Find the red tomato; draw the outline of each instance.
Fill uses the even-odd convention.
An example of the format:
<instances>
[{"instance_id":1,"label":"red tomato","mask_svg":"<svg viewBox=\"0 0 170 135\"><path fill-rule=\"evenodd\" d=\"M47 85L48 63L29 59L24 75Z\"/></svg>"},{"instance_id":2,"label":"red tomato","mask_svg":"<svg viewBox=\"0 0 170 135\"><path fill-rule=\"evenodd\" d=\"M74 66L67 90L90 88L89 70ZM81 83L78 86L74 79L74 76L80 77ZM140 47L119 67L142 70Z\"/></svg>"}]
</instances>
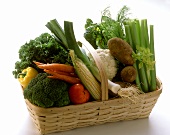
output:
<instances>
[{"instance_id":1,"label":"red tomato","mask_svg":"<svg viewBox=\"0 0 170 135\"><path fill-rule=\"evenodd\" d=\"M90 98L90 94L88 90L86 90L82 84L75 84L71 86L69 90L69 95L70 101L74 104L80 104L88 102L88 101Z\"/></svg>"}]
</instances>

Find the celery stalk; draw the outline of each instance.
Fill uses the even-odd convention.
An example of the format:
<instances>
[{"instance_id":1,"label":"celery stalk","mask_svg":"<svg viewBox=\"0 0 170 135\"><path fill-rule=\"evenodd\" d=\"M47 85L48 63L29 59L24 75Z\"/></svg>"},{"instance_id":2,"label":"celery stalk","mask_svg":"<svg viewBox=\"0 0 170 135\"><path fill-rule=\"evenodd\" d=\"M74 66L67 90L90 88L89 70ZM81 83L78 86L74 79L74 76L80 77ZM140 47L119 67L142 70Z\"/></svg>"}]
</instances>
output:
<instances>
[{"instance_id":1,"label":"celery stalk","mask_svg":"<svg viewBox=\"0 0 170 135\"><path fill-rule=\"evenodd\" d=\"M147 19L142 19L144 20L140 20L144 23L144 34L145 42L145 46L146 48L149 47L149 41L148 28Z\"/></svg>"},{"instance_id":2,"label":"celery stalk","mask_svg":"<svg viewBox=\"0 0 170 135\"><path fill-rule=\"evenodd\" d=\"M141 35L144 33L141 33L140 26L138 23L139 22L134 22L133 20L132 25L132 29L133 27L132 33L134 36L133 35L134 39L132 40L134 40L136 48L143 47L143 44L141 44L141 41L144 41L139 39L141 39L140 36ZM139 67L139 62L137 59L136 64L137 62L137 69L139 73L140 81L142 89L144 92L148 92L148 88L147 75L145 71L144 63L142 67Z\"/></svg>"},{"instance_id":3,"label":"celery stalk","mask_svg":"<svg viewBox=\"0 0 170 135\"><path fill-rule=\"evenodd\" d=\"M141 24L140 24L139 20L132 20L128 22L126 22L125 29L126 34L126 38L130 43L134 51L134 53L133 57L136 58L136 62L134 66L137 70L138 72L139 78L136 79L136 84L140 83L141 85L142 90L145 92L149 92L149 90L152 91L156 89L156 71L154 61L155 63L154 44L153 25L150 26L150 32L149 34L148 31L147 19L143 19L142 21L141 19ZM151 70L152 66L154 66L153 69L154 70ZM149 39L149 35L150 33L150 38Z\"/></svg>"},{"instance_id":4,"label":"celery stalk","mask_svg":"<svg viewBox=\"0 0 170 135\"><path fill-rule=\"evenodd\" d=\"M155 61L155 57L154 44L154 29L153 25L150 25L150 48L151 52L153 55L151 57L152 61ZM156 67L154 63L154 66L152 70L150 72L151 77L151 81L149 87L150 87L150 91L152 91L156 90Z\"/></svg>"},{"instance_id":5,"label":"celery stalk","mask_svg":"<svg viewBox=\"0 0 170 135\"><path fill-rule=\"evenodd\" d=\"M129 25L125 25L125 27L126 39L129 44L129 46L130 44L133 49L134 50L135 50L134 47L134 45L132 41L132 37L130 27ZM137 87L141 90L142 90L139 76L139 72L137 69L137 75L135 80ZM137 68L137 63L135 62L133 66L135 67L136 70Z\"/></svg>"},{"instance_id":6,"label":"celery stalk","mask_svg":"<svg viewBox=\"0 0 170 135\"><path fill-rule=\"evenodd\" d=\"M145 48L149 48L149 40L148 27L147 21L148 20L144 19L142 20L141 21L142 25L143 23L143 26L142 30L143 28L143 32L144 46ZM150 79L151 81L150 72L150 68L149 70L146 66L147 77L149 85L148 83L149 86L150 84ZM149 57L148 59L150 59Z\"/></svg>"}]
</instances>

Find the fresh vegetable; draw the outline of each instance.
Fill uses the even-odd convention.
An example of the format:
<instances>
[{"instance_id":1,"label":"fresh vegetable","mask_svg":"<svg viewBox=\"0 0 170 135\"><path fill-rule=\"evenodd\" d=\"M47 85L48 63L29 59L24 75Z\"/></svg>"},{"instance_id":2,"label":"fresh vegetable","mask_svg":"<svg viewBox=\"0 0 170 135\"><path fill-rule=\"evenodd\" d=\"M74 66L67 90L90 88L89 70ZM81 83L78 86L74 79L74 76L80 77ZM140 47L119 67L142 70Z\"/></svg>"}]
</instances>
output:
<instances>
[{"instance_id":1,"label":"fresh vegetable","mask_svg":"<svg viewBox=\"0 0 170 135\"><path fill-rule=\"evenodd\" d=\"M86 90L82 84L79 83L77 84L72 85L69 89L69 95L70 101L74 104L80 104L88 102L90 98L90 94L88 90Z\"/></svg>"},{"instance_id":2,"label":"fresh vegetable","mask_svg":"<svg viewBox=\"0 0 170 135\"><path fill-rule=\"evenodd\" d=\"M120 38L114 37L116 38L112 38L108 40L108 47L110 51L110 52L112 55L114 57L120 62L126 65L133 65L135 61L134 60L132 56L133 49L132 48L127 42Z\"/></svg>"},{"instance_id":3,"label":"fresh vegetable","mask_svg":"<svg viewBox=\"0 0 170 135\"><path fill-rule=\"evenodd\" d=\"M56 70L48 70L50 71L58 74L63 75L74 77L78 77L77 76L75 72L68 73L70 72L64 72ZM46 70L45 68L44 71Z\"/></svg>"},{"instance_id":4,"label":"fresh vegetable","mask_svg":"<svg viewBox=\"0 0 170 135\"><path fill-rule=\"evenodd\" d=\"M73 84L80 83L81 82L79 78L77 77L75 77L67 75L59 74L59 73L48 70L44 70L45 72L50 74L53 76L48 76L48 78L50 78L62 80L67 82L68 83Z\"/></svg>"},{"instance_id":5,"label":"fresh vegetable","mask_svg":"<svg viewBox=\"0 0 170 135\"><path fill-rule=\"evenodd\" d=\"M38 72L37 70L31 67L28 67L21 72L23 73L19 73L18 76L18 80L23 88L24 89L25 89L33 78L37 76Z\"/></svg>"},{"instance_id":6,"label":"fresh vegetable","mask_svg":"<svg viewBox=\"0 0 170 135\"><path fill-rule=\"evenodd\" d=\"M82 61L82 60L77 57L74 52L74 50L70 50L70 53L69 53L71 57L73 64L77 74L80 79L82 83L85 87L90 93L95 100L100 100L101 98L101 87L99 83L90 71Z\"/></svg>"},{"instance_id":7,"label":"fresh vegetable","mask_svg":"<svg viewBox=\"0 0 170 135\"><path fill-rule=\"evenodd\" d=\"M74 67L70 65L56 63L46 64L38 62L35 62L34 60L34 62L39 68L44 70L44 72L45 72L51 75L52 76L48 76L48 78L59 79L67 82L72 84L79 83L80 83L80 80L75 73Z\"/></svg>"},{"instance_id":8,"label":"fresh vegetable","mask_svg":"<svg viewBox=\"0 0 170 135\"><path fill-rule=\"evenodd\" d=\"M94 66L93 62L89 60L89 59L86 54L82 52L77 43L74 35L73 24L72 22L65 21L64 26L65 26L64 29L65 27L66 38L69 44L68 44L70 48L70 49L74 50L75 53L78 58L82 60L82 61L87 67L95 78L100 82L102 81L102 80L100 76L98 68L102 68L97 65L99 67ZM116 93L117 95L117 91L120 89L120 85L114 83L108 79L108 85L106 81L104 84L108 86L108 87L111 91ZM89 46L87 45L86 47L90 52L92 55L91 50L94 54L95 53L95 49L93 47L89 45ZM104 72L102 73L105 73L103 68L102 69L100 69ZM106 97L109 95L104 95L104 97ZM103 78L105 77L103 76L101 77ZM107 79L103 79L104 81ZM100 65L102 64L101 62Z\"/></svg>"},{"instance_id":9,"label":"fresh vegetable","mask_svg":"<svg viewBox=\"0 0 170 135\"><path fill-rule=\"evenodd\" d=\"M114 83L108 79L103 79L104 77L103 75L102 78L100 76L98 68L101 68L102 74L106 73L103 70L103 68L97 65L99 67L94 66L85 53L83 53L77 43L74 35L73 24L72 22L65 21L64 24L65 37L67 41L68 48L71 50L74 50L76 57L84 64L79 66L84 66L88 71L88 72L90 71L89 75L87 75L86 71L81 69L79 72L84 73L78 75L78 72L76 72L78 76L81 80L83 84L89 91L94 99L98 100L101 99L107 99L108 95L106 95L107 92L103 94L101 98L101 93L100 83L98 82L104 81L108 81L104 83L103 84L107 86L113 93L118 94L118 91L122 91L121 88L121 86L115 83ZM58 36L60 33L61 29L58 29L58 27L51 29L52 28L48 27L52 31L56 30L55 31L55 36L58 37L60 36ZM87 49L92 50L90 53L93 52L94 48L92 46L88 46ZM130 94L125 96L131 96L131 90L129 90ZM48 22L48 26L50 25L54 26L53 24L49 23ZM76 71L76 66L73 65ZM97 83L93 84L95 80L95 83L97 80ZM56 20L53 22L57 22L58 21ZM56 23L56 25L60 25L57 23ZM101 88L107 88L105 87L101 86L103 87ZM92 92L89 90L92 89ZM59 35L61 36L63 36L63 35ZM80 69L79 67L78 71ZM134 92L133 90L132 94ZM95 92L95 93L91 93L93 92ZM102 64L101 62L100 65ZM93 77L93 80L90 79L92 79ZM90 89L89 88L87 87L90 87ZM73 59L72 61L74 61ZM81 76L82 74L82 78ZM89 77L90 74L90 78ZM84 84L83 82L84 80ZM89 81L90 80L92 81ZM121 95L121 92L120 93Z\"/></svg>"},{"instance_id":10,"label":"fresh vegetable","mask_svg":"<svg viewBox=\"0 0 170 135\"><path fill-rule=\"evenodd\" d=\"M114 83L109 80L108 81L108 87L110 91L119 96L123 98L127 98L133 101L134 103L138 98L138 97L141 92L142 91L139 91L137 87L131 86L126 88L122 88L119 84ZM95 57L94 50L91 46L87 46L88 50L90 51L93 56L94 57ZM99 78L98 80L101 81L100 78L99 77L99 73L97 73L93 75L97 78ZM97 66L99 67L101 64L101 63Z\"/></svg>"},{"instance_id":11,"label":"fresh vegetable","mask_svg":"<svg viewBox=\"0 0 170 135\"><path fill-rule=\"evenodd\" d=\"M68 49L66 50L74 50L78 58L80 58L86 65L91 71L92 67L94 69L90 72L97 72L97 68L93 66L91 62L90 63L88 56L84 53L83 53L81 48L80 50L80 46L79 46L77 41L76 41L73 29L72 22L66 21L64 21L64 31L56 19L52 19L54 20L50 20L46 25L46 26L54 35L56 39L56 40L60 40L61 44L65 47Z\"/></svg>"},{"instance_id":12,"label":"fresh vegetable","mask_svg":"<svg viewBox=\"0 0 170 135\"><path fill-rule=\"evenodd\" d=\"M31 40L20 47L19 52L19 62L18 60L15 64L15 70L12 72L15 78L17 78L18 74L22 72L22 70L30 66L31 67L32 67L39 71L37 72L42 72L42 70L37 67L33 61L37 61L43 63L57 63L68 64L72 65L72 63L70 58L68 54L68 50L60 43L56 41L56 40L53 36L48 33L42 33L41 35L32 40Z\"/></svg>"},{"instance_id":13,"label":"fresh vegetable","mask_svg":"<svg viewBox=\"0 0 170 135\"><path fill-rule=\"evenodd\" d=\"M116 19L112 19L111 14L108 6L102 13L101 18L101 22L99 23L94 23L91 18L90 20L89 18L86 20L85 29L86 30L84 34L84 38L92 45L94 49L100 48L104 49L108 48L107 43L108 40L114 37L118 37L123 39L125 38L124 31L123 23L128 19L127 15L128 15L129 8L127 6L123 6L118 13Z\"/></svg>"},{"instance_id":14,"label":"fresh vegetable","mask_svg":"<svg viewBox=\"0 0 170 135\"><path fill-rule=\"evenodd\" d=\"M65 72L72 73L74 72L74 67L70 65L62 64L58 63L44 64L41 63L41 64L36 65L41 69L53 70L56 71L54 70L59 71Z\"/></svg>"},{"instance_id":15,"label":"fresh vegetable","mask_svg":"<svg viewBox=\"0 0 170 135\"><path fill-rule=\"evenodd\" d=\"M45 64L37 61L33 61L37 66L43 64Z\"/></svg>"},{"instance_id":16,"label":"fresh vegetable","mask_svg":"<svg viewBox=\"0 0 170 135\"><path fill-rule=\"evenodd\" d=\"M149 36L147 21L148 20L144 19L140 21L136 19L134 20L130 20L125 23L126 38L127 42L131 45L134 51L133 56L133 57L136 61L134 65L137 70L138 74L136 79L136 83L140 90L142 90L145 92L149 92L148 90L152 91L155 90L156 90L156 76L155 61L154 56L155 58L154 49L154 42L153 29L153 25L150 25L150 34ZM150 36L150 40L149 38Z\"/></svg>"},{"instance_id":17,"label":"fresh vegetable","mask_svg":"<svg viewBox=\"0 0 170 135\"><path fill-rule=\"evenodd\" d=\"M24 91L24 98L29 100L32 103L38 106L43 107L60 107L68 105L70 102L70 101L69 97L68 92L70 85L64 81L56 79L51 79L47 77L49 75L46 73L40 73L34 78L33 78Z\"/></svg>"},{"instance_id":18,"label":"fresh vegetable","mask_svg":"<svg viewBox=\"0 0 170 135\"><path fill-rule=\"evenodd\" d=\"M47 22L46 27L55 35L53 35L57 41L63 45L63 47L67 48L68 50L69 46L68 48L68 43L66 39L64 30L62 28L56 19L52 19L54 20L49 20L51 21Z\"/></svg>"},{"instance_id":19,"label":"fresh vegetable","mask_svg":"<svg viewBox=\"0 0 170 135\"><path fill-rule=\"evenodd\" d=\"M49 28L49 30L53 33L56 38L56 39L60 39L60 40L65 47L67 47L68 50L74 50L75 53L78 58L81 59L92 73L93 74L97 75L98 74L98 70L97 67L92 64L92 62L91 62L86 54L81 51L84 49L81 49L77 42L75 38L73 27L73 23L68 21L64 21L64 32L60 25L56 19L55 19L53 20L52 20L46 24L47 28ZM98 76L94 76L99 80L99 75ZM68 42L65 42L66 41Z\"/></svg>"},{"instance_id":20,"label":"fresh vegetable","mask_svg":"<svg viewBox=\"0 0 170 135\"><path fill-rule=\"evenodd\" d=\"M109 80L111 80L116 76L118 68L118 62L111 54L109 49L95 49L95 50L99 56L100 57L105 69L106 74ZM95 64L94 60L90 53L89 52L88 56L91 61Z\"/></svg>"},{"instance_id":21,"label":"fresh vegetable","mask_svg":"<svg viewBox=\"0 0 170 135\"><path fill-rule=\"evenodd\" d=\"M151 61L154 63L153 66L150 71L150 78L149 87L150 91L152 91L156 90L157 86L156 81L156 69L155 60L155 56L154 41L154 26L152 25L150 25L150 46L149 46L151 54L154 54L152 55L151 56Z\"/></svg>"},{"instance_id":22,"label":"fresh vegetable","mask_svg":"<svg viewBox=\"0 0 170 135\"><path fill-rule=\"evenodd\" d=\"M98 100L101 99L101 90L99 82L96 79L91 72L96 72L97 75L98 73L99 73L97 67L96 67L92 64L87 56L81 50L76 41L73 29L73 25L72 22L64 21L64 33L66 34L60 34L63 33L63 30L58 28L62 28L61 27L57 21L58 20L54 19L47 23L47 25L46 25L56 37L58 39L62 38L63 39L67 41L68 49L73 50L74 50L75 53L78 61L80 60L82 65L81 65L77 67L74 66L75 70L81 70L78 72L82 72L84 74L81 74L76 71L76 73L80 79L83 84L89 91L94 99ZM82 66L84 69L78 67ZM86 69L89 72L87 73L86 74ZM100 75L98 75L98 80L100 77ZM92 89L92 92L90 92L91 88ZM91 83L89 84L87 86L87 83ZM90 88L88 88L89 86ZM73 62L73 59L72 60ZM78 75L79 74L81 75Z\"/></svg>"},{"instance_id":23,"label":"fresh vegetable","mask_svg":"<svg viewBox=\"0 0 170 135\"><path fill-rule=\"evenodd\" d=\"M121 78L123 82L127 82L131 83L135 81L137 73L136 69L132 66L126 66L126 67L122 69L120 74L121 76Z\"/></svg>"}]
</instances>

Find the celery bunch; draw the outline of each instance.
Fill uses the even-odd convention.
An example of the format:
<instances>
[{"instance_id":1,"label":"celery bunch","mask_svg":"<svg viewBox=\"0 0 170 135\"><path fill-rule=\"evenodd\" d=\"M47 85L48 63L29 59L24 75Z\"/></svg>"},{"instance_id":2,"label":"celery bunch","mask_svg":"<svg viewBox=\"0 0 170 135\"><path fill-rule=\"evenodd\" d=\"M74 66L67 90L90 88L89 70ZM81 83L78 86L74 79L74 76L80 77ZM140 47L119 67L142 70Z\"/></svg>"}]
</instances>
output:
<instances>
[{"instance_id":1,"label":"celery bunch","mask_svg":"<svg viewBox=\"0 0 170 135\"><path fill-rule=\"evenodd\" d=\"M140 21L137 19L133 20L130 20L125 23L125 27L126 39L128 43L132 46L134 52L133 53L133 57L136 61L134 65L134 66L137 70L138 74L136 79L136 83L139 88L145 92L153 91L156 90L156 72L155 61L154 42L154 26L152 25L150 25L150 32L148 29L147 19L144 19Z\"/></svg>"}]
</instances>

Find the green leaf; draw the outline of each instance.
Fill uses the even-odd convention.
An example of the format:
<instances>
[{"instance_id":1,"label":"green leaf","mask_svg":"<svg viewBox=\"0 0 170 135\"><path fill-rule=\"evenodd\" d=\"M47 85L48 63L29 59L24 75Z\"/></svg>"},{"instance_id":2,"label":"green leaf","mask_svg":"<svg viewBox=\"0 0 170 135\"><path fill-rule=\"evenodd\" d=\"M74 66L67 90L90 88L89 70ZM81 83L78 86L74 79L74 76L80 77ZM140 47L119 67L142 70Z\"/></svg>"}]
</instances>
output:
<instances>
[{"instance_id":1,"label":"green leaf","mask_svg":"<svg viewBox=\"0 0 170 135\"><path fill-rule=\"evenodd\" d=\"M153 69L155 62L156 61L152 61L151 58L151 56L154 54L151 53L149 48L139 47L137 45L136 52L136 53L133 52L132 56L134 59L139 61L139 65L138 65L140 69L143 65L144 64L145 64L147 68L147 70L153 70Z\"/></svg>"}]
</instances>

